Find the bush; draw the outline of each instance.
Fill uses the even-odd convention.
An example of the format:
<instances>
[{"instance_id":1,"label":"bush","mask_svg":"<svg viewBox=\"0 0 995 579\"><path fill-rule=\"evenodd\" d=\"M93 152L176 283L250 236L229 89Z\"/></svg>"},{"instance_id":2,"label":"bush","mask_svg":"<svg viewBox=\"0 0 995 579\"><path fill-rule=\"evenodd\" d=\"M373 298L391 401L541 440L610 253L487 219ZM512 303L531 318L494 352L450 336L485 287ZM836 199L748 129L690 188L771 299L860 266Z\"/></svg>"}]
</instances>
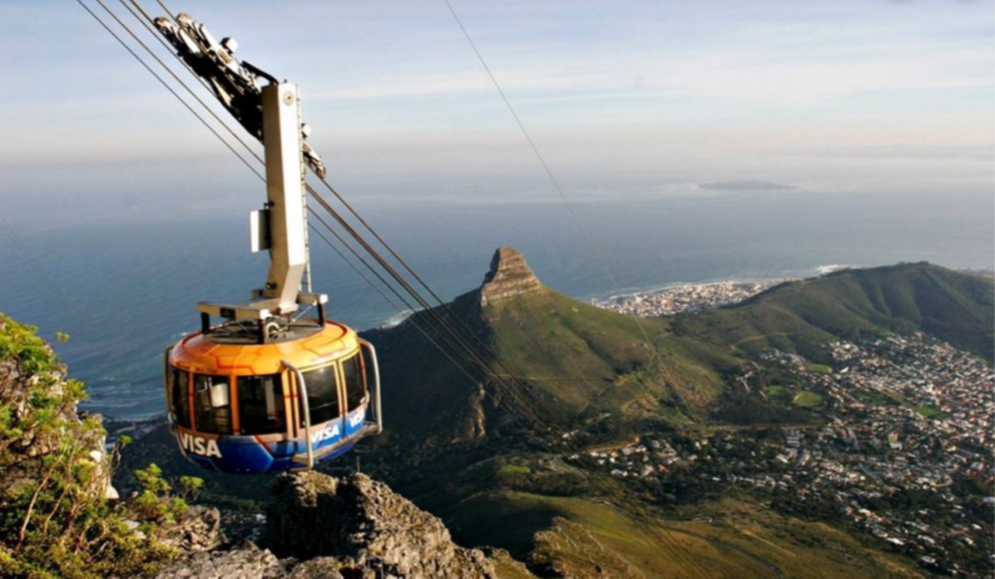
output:
<instances>
[{"instance_id":1,"label":"bush","mask_svg":"<svg viewBox=\"0 0 995 579\"><path fill-rule=\"evenodd\" d=\"M95 460L91 453L101 448L106 432L95 418L80 419L75 405L87 396L82 382L63 379L64 369L46 343L35 335L35 327L17 323L0 314L0 513L0 577L93 577L151 575L178 552L157 542L156 537L159 526L181 516L187 508L182 496L174 496L155 464L142 471L143 491L135 501L108 501L103 497L120 449L115 449L110 460ZM180 482L184 493L196 492L198 479Z\"/></svg>"}]
</instances>

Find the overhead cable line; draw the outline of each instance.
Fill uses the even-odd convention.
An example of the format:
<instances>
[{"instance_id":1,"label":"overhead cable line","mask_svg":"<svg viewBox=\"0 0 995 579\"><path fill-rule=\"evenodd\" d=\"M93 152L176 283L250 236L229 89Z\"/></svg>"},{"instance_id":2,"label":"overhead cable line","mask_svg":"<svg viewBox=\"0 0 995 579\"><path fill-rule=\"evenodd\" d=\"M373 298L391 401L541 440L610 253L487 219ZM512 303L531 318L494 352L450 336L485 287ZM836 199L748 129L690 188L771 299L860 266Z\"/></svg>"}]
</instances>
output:
<instances>
[{"instance_id":1,"label":"overhead cable line","mask_svg":"<svg viewBox=\"0 0 995 579\"><path fill-rule=\"evenodd\" d=\"M621 291L620 285L608 266L605 258L598 245L593 242L582 221L577 214L556 177L516 111L514 107L453 7L449 0L443 0L451 14L501 98L543 169L549 180L567 209L584 242L595 256L602 269L612 284L616 291ZM654 343L640 322L635 317L635 322L651 351L651 362L658 360L658 354Z\"/></svg>"},{"instance_id":2,"label":"overhead cable line","mask_svg":"<svg viewBox=\"0 0 995 579\"><path fill-rule=\"evenodd\" d=\"M449 0L443 0L450 12L496 89L560 198L566 207L576 227L580 231L583 241L591 250L599 264L614 287L616 291L621 291L620 285L611 271L604 256L597 245L593 243L585 227L574 210L563 189L502 88L467 30ZM649 336L638 317L634 317L633 320L650 349L650 364L658 367L663 370L655 344ZM694 561L694 557L678 541L674 540L666 529L662 528L664 535L660 537L683 552L689 562L704 576L708 576L704 569ZM691 412L690 406L675 389L671 389L675 397ZM635 517L640 520L643 515L629 511ZM648 526L644 524L644 530L652 531Z\"/></svg>"},{"instance_id":3,"label":"overhead cable line","mask_svg":"<svg viewBox=\"0 0 995 579\"><path fill-rule=\"evenodd\" d=\"M505 105L543 169L550 182L565 206L584 243L590 250L617 293L621 291L621 287L608 265L607 261L599 245L595 244L582 221L577 214L559 182L503 89L449 0L443 0L452 16ZM650 351L649 364L657 366L664 372L668 374L664 369L655 344L638 317L633 317L633 321ZM672 394L690 416L697 417L696 412L676 389L672 389Z\"/></svg>"},{"instance_id":4,"label":"overhead cable line","mask_svg":"<svg viewBox=\"0 0 995 579\"><path fill-rule=\"evenodd\" d=\"M431 343L457 368L468 378L474 382L478 382L481 378L472 376L464 366L458 362L436 342L420 324L416 322L413 316L414 312L402 296L380 277L380 281L394 293L397 298L404 302L412 314L407 318L415 329L420 333ZM346 258L344 254L316 227L312 224L312 231L334 251L344 262L385 300L400 313L405 312L400 307L365 275L362 271ZM361 257L326 223L325 228L333 234L340 243L347 247L362 261ZM309 208L315 218L323 222L323 219Z\"/></svg>"},{"instance_id":5,"label":"overhead cable line","mask_svg":"<svg viewBox=\"0 0 995 579\"><path fill-rule=\"evenodd\" d=\"M254 173L259 177L264 179L260 173L253 167L208 123L167 83L116 33L96 14L80 0L76 0L78 4L84 8L99 24L147 70L175 97L179 100L184 107L197 117L200 122L213 134ZM99 0L97 0L105 10L110 10Z\"/></svg>"},{"instance_id":6,"label":"overhead cable line","mask_svg":"<svg viewBox=\"0 0 995 579\"><path fill-rule=\"evenodd\" d=\"M420 321L416 323L417 313L411 303L383 278L381 274L367 264L362 256L316 212L312 208L308 208L309 212L345 247L372 272L375 277L399 299L412 314L407 318L416 329L462 372L474 382L478 382L481 378L472 376L463 364L458 363L439 343L428 334L427 330L423 329ZM400 313L405 311L396 304L375 284L352 263L345 259L345 255L336 247L312 224L312 228L327 245L334 251L369 285ZM459 356L460 351L447 341L447 346ZM482 376L486 379L486 373ZM464 358L464 362L469 361Z\"/></svg>"},{"instance_id":7,"label":"overhead cable line","mask_svg":"<svg viewBox=\"0 0 995 579\"><path fill-rule=\"evenodd\" d=\"M393 249L368 223L323 177L322 182L326 187L346 208L380 243L421 286L425 288L434 299L437 305L433 307L424 302L423 307L439 320L443 319L439 314L435 313L435 309L441 309L462 328L467 336L475 342L477 346L513 380L520 382L521 378L508 367L486 342L479 338L462 317L453 312L449 304L441 299L432 289ZM361 241L366 249L374 256L383 267L394 274L395 270L385 260L381 259L377 251ZM552 415L541 398L536 398L533 402L539 405L547 414ZM412 295L417 295L417 290L409 285L406 281L400 281ZM314 191L309 189L324 207L325 203ZM491 369L492 374L498 379L503 377ZM403 279L398 272L395 278L401 280ZM361 236L357 233L354 237L359 241Z\"/></svg>"},{"instance_id":8,"label":"overhead cable line","mask_svg":"<svg viewBox=\"0 0 995 579\"><path fill-rule=\"evenodd\" d=\"M487 360L468 343L464 335L452 326L438 310L440 309L432 306L360 235L335 211L330 206L324 198L311 190L314 199L318 201L348 233L362 245L364 250L372 256L382 268L386 271L423 307L423 311L434 319L439 326L445 329L460 347L464 351L486 372L490 374L510 395L522 404L527 411L532 412L529 401L523 399L515 384L509 386L502 377L493 370ZM456 315L446 306L446 310L453 318L462 323L461 317ZM493 359L497 361L501 366L505 367L503 363L491 353ZM532 401L542 405L542 399ZM468 336L476 338L475 334L471 331ZM538 419L533 422L539 424Z\"/></svg>"},{"instance_id":9,"label":"overhead cable line","mask_svg":"<svg viewBox=\"0 0 995 579\"><path fill-rule=\"evenodd\" d=\"M154 28L155 23L153 18L145 10L137 0L118 0L144 27L166 50L169 53L175 55L174 48L168 44ZM206 90L210 91L207 81L195 73L188 63L181 58L176 58L180 62ZM137 14L135 10L141 11L141 15Z\"/></svg>"},{"instance_id":10,"label":"overhead cable line","mask_svg":"<svg viewBox=\"0 0 995 579\"><path fill-rule=\"evenodd\" d=\"M464 352L462 356L465 360L480 368L498 382L499 388L516 399L524 410L530 409L529 401L521 399L521 395L515 387L507 385L501 377L489 367L488 362L479 355L451 325L444 320L427 301L373 250L357 232L351 227L309 185L308 190L339 223L376 258L381 265L428 311L445 332L457 340L461 347L453 350ZM76 1L137 60L216 136L258 177L264 181L263 176L254 168L174 90L143 60L100 18L79 0ZM138 38L136 34L101 1L97 0L98 4L148 52L166 70L244 147L262 164L262 159L201 99L143 42ZM396 258L401 259L364 220L363 223ZM135 12L129 9L130 13L138 20L143 21ZM445 353L438 344L426 334L432 343ZM137 2L136 5L143 14L147 14ZM357 213L349 206L349 210L360 219ZM431 290L419 277L418 279L427 289ZM367 268L374 271L370 265L363 261ZM457 364L460 370L466 373L466 369ZM530 422L537 423L536 417L532 417ZM345 202L336 192L335 194L344 204ZM405 263L405 267L415 275ZM326 181L326 187L332 188ZM179 56L169 51L180 60ZM446 356L455 363L450 356ZM434 297L439 298L432 292ZM453 317L458 320L458 316Z\"/></svg>"}]
</instances>

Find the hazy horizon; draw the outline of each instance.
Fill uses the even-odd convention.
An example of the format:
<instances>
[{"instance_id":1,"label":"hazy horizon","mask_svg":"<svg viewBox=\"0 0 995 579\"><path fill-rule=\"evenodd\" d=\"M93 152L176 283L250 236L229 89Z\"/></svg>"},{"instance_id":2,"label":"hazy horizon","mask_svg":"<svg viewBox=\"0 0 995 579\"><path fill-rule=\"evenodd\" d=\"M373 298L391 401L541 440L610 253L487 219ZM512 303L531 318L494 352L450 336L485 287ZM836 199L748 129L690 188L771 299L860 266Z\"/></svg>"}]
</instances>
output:
<instances>
[{"instance_id":1,"label":"hazy horizon","mask_svg":"<svg viewBox=\"0 0 995 579\"><path fill-rule=\"evenodd\" d=\"M753 3L716 1L695 5L673 2L511 2L492 5L455 1L451 4L569 198L590 199L632 191L665 193L688 184L728 181L769 181L813 192L910 188L914 194L940 195L964 187L991 188L995 182L992 126L995 122L995 26L992 1L803 3L767 0ZM304 119L314 128L310 142L326 157L331 181L357 201L370 197L404 203L412 194L455 202L519 197L559 199L534 154L444 2L390 0L376 3L261 2L174 4L172 10L190 12L219 38L231 35L239 41L238 56L302 86ZM0 116L6 137L0 145L0 200L12 208L11 196L46 196L69 190L85 195L163 196L177 205L239 188L258 206L260 186L255 177L76 3L63 3L60 10L25 0L12 0L0 7L0 62L6 74ZM193 86L192 80L147 32L142 36ZM118 6L135 30L146 32ZM153 16L162 12L155 3L146 3Z\"/></svg>"}]
</instances>

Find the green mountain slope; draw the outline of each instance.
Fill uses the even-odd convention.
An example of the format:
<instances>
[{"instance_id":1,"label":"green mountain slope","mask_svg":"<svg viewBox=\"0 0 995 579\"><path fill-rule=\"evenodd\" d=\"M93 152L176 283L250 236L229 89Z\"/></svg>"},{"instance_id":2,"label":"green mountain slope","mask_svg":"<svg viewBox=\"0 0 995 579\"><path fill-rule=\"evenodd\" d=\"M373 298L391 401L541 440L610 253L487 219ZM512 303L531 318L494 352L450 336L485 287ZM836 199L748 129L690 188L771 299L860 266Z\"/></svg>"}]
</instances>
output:
<instances>
[{"instance_id":1,"label":"green mountain slope","mask_svg":"<svg viewBox=\"0 0 995 579\"><path fill-rule=\"evenodd\" d=\"M434 312L458 326L463 339L474 346L501 380L487 379L479 364L463 362L473 376L468 376L425 338L424 333L441 340L430 312L419 312L397 327L367 332L367 337L377 345L382 361L386 421L390 431L432 444L474 439L514 426L536 431L552 424L562 430L590 427L606 419L605 431L620 434L639 425L684 425L717 416L715 406L729 403L729 376L740 371L745 360L771 348L798 353L816 362L828 362L827 342L893 331L904 333L921 330L993 360L993 281L924 263L838 272L824 277L781 284L735 307L664 319L638 319L579 303L540 284L515 251L508 266L498 263L499 253L487 283ZM765 417L763 422L778 421L763 399L737 400L732 403L759 406L746 414ZM509 271L501 285L503 266Z\"/></svg>"},{"instance_id":2,"label":"green mountain slope","mask_svg":"<svg viewBox=\"0 0 995 579\"><path fill-rule=\"evenodd\" d=\"M548 576L585 577L881 577L919 577L909 562L867 547L847 533L826 525L777 514L752 501L728 499L704 504L669 517L657 512L636 513L633 509L621 509L608 502L574 497L554 497L510 491L498 491L476 495L454 505L447 520L457 539L470 544L485 543L504 547Z\"/></svg>"},{"instance_id":3,"label":"green mountain slope","mask_svg":"<svg viewBox=\"0 0 995 579\"><path fill-rule=\"evenodd\" d=\"M735 307L677 318L672 325L676 334L726 346L733 355L754 354L772 348L798 353L815 361L824 361L828 353L821 345L836 338L853 339L886 331L905 333L921 330L992 361L995 338L995 301L992 280L957 272L924 262L869 269L846 270L818 278L781 284Z\"/></svg>"},{"instance_id":4,"label":"green mountain slope","mask_svg":"<svg viewBox=\"0 0 995 579\"><path fill-rule=\"evenodd\" d=\"M367 339L376 344L382 363L386 421L391 430L434 442L470 439L488 434L492 426L512 421L537 431L551 424L565 430L607 418L625 421L688 422L722 395L725 385L723 374L737 371L742 362L720 348L692 337L675 337L668 321L634 318L580 303L539 284L531 271L515 271L508 275L524 292L500 287L501 299L493 299L493 282L459 297L442 309L417 313L397 327L366 332ZM480 352L497 379L475 370L480 364L463 363L473 376L468 376L425 337L425 333L441 343L433 313L451 321L458 317L464 324L455 324L464 340Z\"/></svg>"},{"instance_id":5,"label":"green mountain slope","mask_svg":"<svg viewBox=\"0 0 995 579\"><path fill-rule=\"evenodd\" d=\"M620 410L629 415L651 413L662 406L687 405L693 410L708 404L722 393L722 373L738 366L739 362L719 350L696 340L674 339L667 321L624 316L578 302L549 289L544 289L489 305L483 310L498 354L507 365L571 412L591 416L596 413Z\"/></svg>"}]
</instances>

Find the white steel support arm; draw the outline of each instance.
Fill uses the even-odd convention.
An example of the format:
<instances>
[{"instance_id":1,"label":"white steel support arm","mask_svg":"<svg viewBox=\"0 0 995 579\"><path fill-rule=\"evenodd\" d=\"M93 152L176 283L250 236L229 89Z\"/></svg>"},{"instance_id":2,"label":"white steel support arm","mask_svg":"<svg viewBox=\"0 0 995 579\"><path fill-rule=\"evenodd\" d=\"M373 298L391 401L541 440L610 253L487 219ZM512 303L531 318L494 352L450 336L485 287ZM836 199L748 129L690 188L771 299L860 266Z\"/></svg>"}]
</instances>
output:
<instances>
[{"instance_id":1,"label":"white steel support arm","mask_svg":"<svg viewBox=\"0 0 995 579\"><path fill-rule=\"evenodd\" d=\"M306 245L304 190L304 168L302 156L301 129L298 86L290 83L281 83L262 87L263 139L265 154L271 263L266 284L262 292L262 297L278 299L278 305L274 313L286 314L296 310L302 276L306 269L308 259Z\"/></svg>"}]
</instances>

